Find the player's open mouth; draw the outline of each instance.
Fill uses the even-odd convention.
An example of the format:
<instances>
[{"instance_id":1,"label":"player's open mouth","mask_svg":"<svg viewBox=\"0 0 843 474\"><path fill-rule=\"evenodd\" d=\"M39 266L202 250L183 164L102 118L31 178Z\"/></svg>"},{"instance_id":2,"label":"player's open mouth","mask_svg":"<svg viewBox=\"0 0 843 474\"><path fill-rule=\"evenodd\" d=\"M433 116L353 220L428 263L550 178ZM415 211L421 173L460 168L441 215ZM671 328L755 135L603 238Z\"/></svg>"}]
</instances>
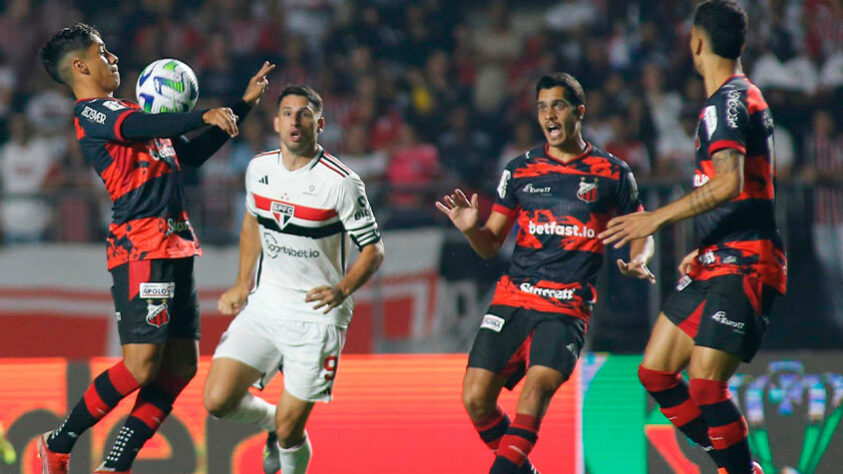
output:
<instances>
[{"instance_id":1,"label":"player's open mouth","mask_svg":"<svg viewBox=\"0 0 843 474\"><path fill-rule=\"evenodd\" d=\"M562 133L561 128L562 127L558 125L553 123L550 123L546 125L546 129L548 134L551 138L556 138L560 137Z\"/></svg>"},{"instance_id":2,"label":"player's open mouth","mask_svg":"<svg viewBox=\"0 0 843 474\"><path fill-rule=\"evenodd\" d=\"M301 132L297 130L292 130L290 133L290 135L291 139L295 140L299 140L301 137Z\"/></svg>"}]
</instances>

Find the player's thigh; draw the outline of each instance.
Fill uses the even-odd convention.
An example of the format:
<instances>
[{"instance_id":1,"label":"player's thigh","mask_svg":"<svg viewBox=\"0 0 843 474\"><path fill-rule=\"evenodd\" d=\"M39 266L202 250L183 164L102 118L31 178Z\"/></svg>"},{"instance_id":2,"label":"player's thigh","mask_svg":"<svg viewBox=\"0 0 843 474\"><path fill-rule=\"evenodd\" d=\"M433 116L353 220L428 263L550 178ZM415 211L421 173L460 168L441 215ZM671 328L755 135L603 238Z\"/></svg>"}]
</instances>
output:
<instances>
[{"instance_id":1,"label":"player's thigh","mask_svg":"<svg viewBox=\"0 0 843 474\"><path fill-rule=\"evenodd\" d=\"M690 378L697 378L711 380L716 380L726 382L736 371L741 361L740 356L709 347L698 346L694 348L688 370L688 374Z\"/></svg>"},{"instance_id":2,"label":"player's thigh","mask_svg":"<svg viewBox=\"0 0 843 474\"><path fill-rule=\"evenodd\" d=\"M253 384L262 376L262 372L238 360L222 357L213 359L204 388L204 402L207 409L211 411L228 412L246 394L248 387Z\"/></svg>"},{"instance_id":3,"label":"player's thigh","mask_svg":"<svg viewBox=\"0 0 843 474\"><path fill-rule=\"evenodd\" d=\"M162 366L169 372L185 379L190 379L195 375L198 365L199 349L198 340L191 337L185 338L168 338L163 347Z\"/></svg>"},{"instance_id":4,"label":"player's thigh","mask_svg":"<svg viewBox=\"0 0 843 474\"><path fill-rule=\"evenodd\" d=\"M468 367L473 368L484 369L490 372L503 375L506 380L505 386L511 389L524 375L526 359L528 355L529 336L532 331L534 322L530 317L528 312L520 308L501 306L496 305L489 308L483 318L469 354Z\"/></svg>"},{"instance_id":5,"label":"player's thigh","mask_svg":"<svg viewBox=\"0 0 843 474\"><path fill-rule=\"evenodd\" d=\"M557 386L567 380L574 371L580 353L584 345L586 328L584 320L562 314L554 315L539 314L532 316L539 320L534 327L530 344L529 359L530 367L527 372L527 378L534 366L538 368L534 373L534 379L540 374L546 374L540 376L538 380L557 380L556 374L560 375ZM548 368L553 370L552 374L540 368Z\"/></svg>"},{"instance_id":6,"label":"player's thigh","mask_svg":"<svg viewBox=\"0 0 843 474\"><path fill-rule=\"evenodd\" d=\"M569 375L550 367L539 365L531 365L526 374L524 384L521 390L516 411L541 418L545 413L552 397L559 387L568 379Z\"/></svg>"},{"instance_id":7,"label":"player's thigh","mask_svg":"<svg viewBox=\"0 0 843 474\"><path fill-rule=\"evenodd\" d=\"M462 394L465 405L470 408L473 404L482 407L493 408L502 389L507 379L504 375L493 372L486 369L474 367L467 367L463 382Z\"/></svg>"},{"instance_id":8,"label":"player's thigh","mask_svg":"<svg viewBox=\"0 0 843 474\"><path fill-rule=\"evenodd\" d=\"M280 324L274 325L276 344L282 355L282 367L285 391L299 399L311 402L319 401L328 402L332 400L333 387L340 364L340 354L345 342L346 329L335 325L297 321L281 321Z\"/></svg>"},{"instance_id":9,"label":"player's thigh","mask_svg":"<svg viewBox=\"0 0 843 474\"><path fill-rule=\"evenodd\" d=\"M226 359L238 362L244 366L255 370L249 374L259 374L252 382L259 381L258 387L263 388L278 371L281 361L281 352L278 348L276 338L261 325L261 321L268 316L256 310L248 305L241 313L236 316L222 336L214 352L212 366L216 365L217 359Z\"/></svg>"},{"instance_id":10,"label":"player's thigh","mask_svg":"<svg viewBox=\"0 0 843 474\"><path fill-rule=\"evenodd\" d=\"M658 317L645 350L641 365L648 369L666 372L678 373L688 366L694 347L694 340L677 326L662 313Z\"/></svg>"}]
</instances>

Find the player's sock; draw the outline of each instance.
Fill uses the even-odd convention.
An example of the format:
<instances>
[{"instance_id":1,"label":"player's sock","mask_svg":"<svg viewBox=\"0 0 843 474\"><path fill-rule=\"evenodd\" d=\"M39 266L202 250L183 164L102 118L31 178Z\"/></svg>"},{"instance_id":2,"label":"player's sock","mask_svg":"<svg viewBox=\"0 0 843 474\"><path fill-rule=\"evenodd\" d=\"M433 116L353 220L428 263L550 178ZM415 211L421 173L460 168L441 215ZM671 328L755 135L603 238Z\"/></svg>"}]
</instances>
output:
<instances>
[{"instance_id":1,"label":"player's sock","mask_svg":"<svg viewBox=\"0 0 843 474\"><path fill-rule=\"evenodd\" d=\"M495 460L489 474L503 474L516 473L519 467L527 458L537 440L537 435L540 423L539 419L530 415L517 413L515 418L500 441Z\"/></svg>"},{"instance_id":2,"label":"player's sock","mask_svg":"<svg viewBox=\"0 0 843 474\"><path fill-rule=\"evenodd\" d=\"M690 397L688 385L680 374L653 370L639 366L639 379L644 387L659 405L662 413L681 431L689 438L711 454L713 452L708 434L708 428L697 405Z\"/></svg>"},{"instance_id":3,"label":"player's sock","mask_svg":"<svg viewBox=\"0 0 843 474\"><path fill-rule=\"evenodd\" d=\"M703 417L709 427L708 432L714 450L723 466L729 474L745 474L753 472L752 460L747 438L748 428L746 421L731 398L727 382L695 378L690 381L690 395L700 408Z\"/></svg>"},{"instance_id":4,"label":"player's sock","mask_svg":"<svg viewBox=\"0 0 843 474\"><path fill-rule=\"evenodd\" d=\"M252 423L257 425L266 431L274 432L276 429L275 417L276 407L259 397L256 397L247 391L246 394L232 411L224 416L225 419Z\"/></svg>"},{"instance_id":5,"label":"player's sock","mask_svg":"<svg viewBox=\"0 0 843 474\"><path fill-rule=\"evenodd\" d=\"M279 445L280 458L281 462L281 472L284 474L306 474L312 451L310 440L305 430L305 438L299 445L288 448L284 448Z\"/></svg>"},{"instance_id":6,"label":"player's sock","mask_svg":"<svg viewBox=\"0 0 843 474\"><path fill-rule=\"evenodd\" d=\"M510 423L509 417L503 411L500 406L496 406L494 411L490 414L482 419L477 421L473 421L475 427L481 438L492 451L496 451L501 439L504 435L509 427Z\"/></svg>"},{"instance_id":7,"label":"player's sock","mask_svg":"<svg viewBox=\"0 0 843 474\"><path fill-rule=\"evenodd\" d=\"M115 407L121 400L140 387L122 360L96 377L85 393L81 400L76 404L60 427L52 432L47 440L47 446L49 450L58 453L69 453L79 436L86 430L95 424Z\"/></svg>"},{"instance_id":8,"label":"player's sock","mask_svg":"<svg viewBox=\"0 0 843 474\"><path fill-rule=\"evenodd\" d=\"M105 458L104 467L120 471L126 471L130 469L133 462L139 451L146 441L153 436L172 409L173 401L190 381L170 373L162 368L158 373L154 381L140 390L135 404L128 418L118 434L117 438Z\"/></svg>"}]
</instances>

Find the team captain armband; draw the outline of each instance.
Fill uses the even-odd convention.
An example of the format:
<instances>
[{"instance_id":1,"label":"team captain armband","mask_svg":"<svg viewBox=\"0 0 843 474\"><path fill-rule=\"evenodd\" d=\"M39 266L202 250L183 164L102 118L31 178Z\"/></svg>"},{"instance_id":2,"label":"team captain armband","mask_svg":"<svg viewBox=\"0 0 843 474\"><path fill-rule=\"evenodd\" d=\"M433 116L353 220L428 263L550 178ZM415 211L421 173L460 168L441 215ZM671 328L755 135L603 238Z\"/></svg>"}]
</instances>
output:
<instances>
[{"instance_id":1,"label":"team captain armband","mask_svg":"<svg viewBox=\"0 0 843 474\"><path fill-rule=\"evenodd\" d=\"M381 237L374 214L366 196L364 183L357 175L353 174L342 179L340 191L340 197L337 210L340 218L353 243L360 249L366 246L380 241Z\"/></svg>"}]
</instances>

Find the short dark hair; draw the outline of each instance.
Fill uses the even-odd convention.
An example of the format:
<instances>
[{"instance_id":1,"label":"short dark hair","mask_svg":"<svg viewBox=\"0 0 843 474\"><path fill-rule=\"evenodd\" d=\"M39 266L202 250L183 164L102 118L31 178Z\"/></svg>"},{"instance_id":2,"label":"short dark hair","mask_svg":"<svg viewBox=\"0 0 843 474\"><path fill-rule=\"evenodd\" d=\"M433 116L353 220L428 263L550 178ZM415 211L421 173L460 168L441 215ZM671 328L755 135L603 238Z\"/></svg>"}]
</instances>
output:
<instances>
[{"instance_id":1,"label":"short dark hair","mask_svg":"<svg viewBox=\"0 0 843 474\"><path fill-rule=\"evenodd\" d=\"M284 97L291 95L295 95L305 97L314 108L317 114L321 114L323 107L323 101L320 95L311 87L307 85L302 84L298 85L288 85L283 89L278 98L276 106L279 106Z\"/></svg>"},{"instance_id":2,"label":"short dark hair","mask_svg":"<svg viewBox=\"0 0 843 474\"><path fill-rule=\"evenodd\" d=\"M744 10L732 0L706 0L697 6L694 14L693 25L705 31L711 42L711 48L715 55L730 59L737 59L740 55L744 46L748 23L748 19Z\"/></svg>"},{"instance_id":3,"label":"short dark hair","mask_svg":"<svg viewBox=\"0 0 843 474\"><path fill-rule=\"evenodd\" d=\"M60 63L68 53L85 50L91 46L94 42L93 36L102 37L98 30L91 26L83 23L78 23L73 26L68 28L64 28L57 33L41 48L40 53L43 65L50 76L55 81L69 86L70 78L67 71L60 71Z\"/></svg>"},{"instance_id":4,"label":"short dark hair","mask_svg":"<svg viewBox=\"0 0 843 474\"><path fill-rule=\"evenodd\" d=\"M536 85L536 98L538 98L539 92L544 89L551 89L557 87L563 87L565 91L565 98L575 106L585 105L586 100L585 93L582 86L578 80L568 73L559 72L542 76L538 81Z\"/></svg>"}]
</instances>

